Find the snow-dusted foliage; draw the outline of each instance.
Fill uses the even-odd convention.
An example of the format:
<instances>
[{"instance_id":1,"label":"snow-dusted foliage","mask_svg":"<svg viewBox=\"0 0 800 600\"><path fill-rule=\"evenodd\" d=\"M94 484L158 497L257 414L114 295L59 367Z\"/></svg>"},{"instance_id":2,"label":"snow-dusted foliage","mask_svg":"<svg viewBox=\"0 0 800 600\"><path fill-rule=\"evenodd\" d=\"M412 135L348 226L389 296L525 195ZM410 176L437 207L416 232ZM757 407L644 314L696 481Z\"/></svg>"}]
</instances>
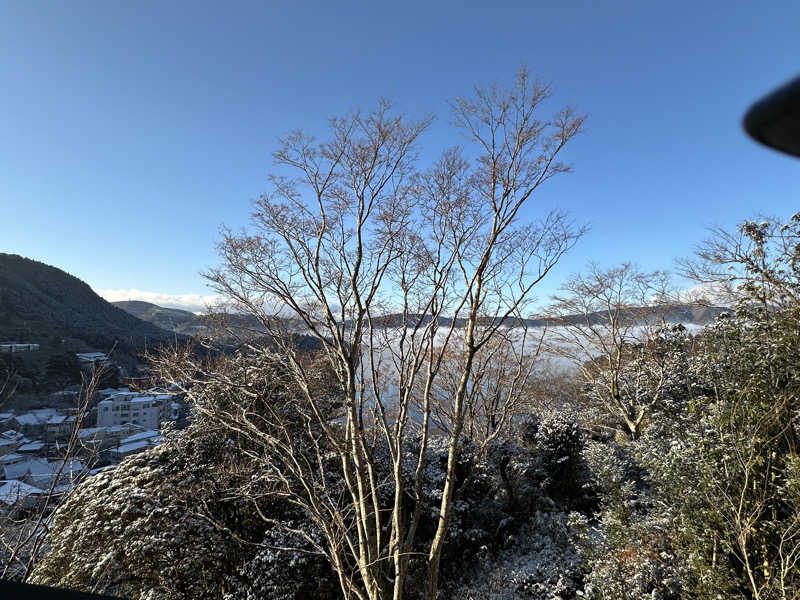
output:
<instances>
[{"instance_id":1,"label":"snow-dusted foliage","mask_svg":"<svg viewBox=\"0 0 800 600\"><path fill-rule=\"evenodd\" d=\"M589 443L584 453L601 504L594 515L573 514L572 527L586 569L584 594L588 597L605 600L756 598L782 599L797 598L800 593L800 518L797 471L797 404L800 388L796 359L800 354L800 331L796 312L749 308L736 317L727 316L692 339L675 330L644 349L623 371L636 377L623 390L632 390L649 400L648 416L640 436L617 445Z\"/></svg>"},{"instance_id":2,"label":"snow-dusted foliage","mask_svg":"<svg viewBox=\"0 0 800 600\"><path fill-rule=\"evenodd\" d=\"M302 598L328 599L333 600L340 598L342 589L325 556L320 555L304 536L311 536L320 544L325 543L307 520L286 520L281 527L274 527L267 531L259 544L259 550L238 569L236 576L232 578L232 591L226 596L226 600L291 600ZM302 531L303 535L289 531Z\"/></svg>"},{"instance_id":3,"label":"snow-dusted foliage","mask_svg":"<svg viewBox=\"0 0 800 600\"><path fill-rule=\"evenodd\" d=\"M576 415L562 410L549 412L545 415L530 418L520 426L520 439L523 444L533 450L542 470L547 474L545 485L548 489L562 495L577 492L580 488L583 464L581 453L584 443L583 435Z\"/></svg>"},{"instance_id":4,"label":"snow-dusted foliage","mask_svg":"<svg viewBox=\"0 0 800 600\"><path fill-rule=\"evenodd\" d=\"M61 587L107 592L132 598L163 599L218 598L226 575L233 570L246 549L248 539L258 535L258 521L244 524L245 513L237 502L225 499L226 480L220 467L226 459L225 445L208 436L192 436L190 431L158 447L127 459L114 469L104 471L79 486L67 502L56 512L52 527L50 551L34 572L33 582ZM204 515L212 515L213 523Z\"/></svg>"},{"instance_id":5,"label":"snow-dusted foliage","mask_svg":"<svg viewBox=\"0 0 800 600\"><path fill-rule=\"evenodd\" d=\"M539 598L543 599L572 598L580 583L581 573L577 554L568 535L566 514L561 507L584 502L580 479L587 474L579 451L583 444L580 429L569 416L555 414L523 423L515 437L490 444L485 454L480 454L472 444L464 444L459 455L458 478L454 513L442 561L443 593L445 598ZM421 540L428 539L438 516L437 498L446 459L445 447L434 440L427 460Z\"/></svg>"},{"instance_id":6,"label":"snow-dusted foliage","mask_svg":"<svg viewBox=\"0 0 800 600\"><path fill-rule=\"evenodd\" d=\"M578 553L570 541L566 513L535 511L514 534L504 535L501 547L494 553L484 546L476 557L474 568L464 570L461 578L447 590L448 597L469 600L509 600L526 598L540 600L566 600L576 596L582 577Z\"/></svg>"},{"instance_id":7,"label":"snow-dusted foliage","mask_svg":"<svg viewBox=\"0 0 800 600\"><path fill-rule=\"evenodd\" d=\"M626 513L616 510L610 510L600 513L594 525L583 515L575 513L571 514L570 526L585 569L583 597L598 600L679 600L685 597L685 579L686 571L684 563L671 548L667 534L670 524L667 515L641 515L634 512Z\"/></svg>"}]
</instances>

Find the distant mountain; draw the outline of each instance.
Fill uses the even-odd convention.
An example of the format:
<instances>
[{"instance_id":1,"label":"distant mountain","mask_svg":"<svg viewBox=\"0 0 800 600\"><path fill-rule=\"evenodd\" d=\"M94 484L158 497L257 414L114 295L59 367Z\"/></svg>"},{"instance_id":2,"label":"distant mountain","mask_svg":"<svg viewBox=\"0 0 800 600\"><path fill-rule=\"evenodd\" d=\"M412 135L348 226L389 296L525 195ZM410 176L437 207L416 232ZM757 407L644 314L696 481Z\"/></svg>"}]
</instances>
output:
<instances>
[{"instance_id":1,"label":"distant mountain","mask_svg":"<svg viewBox=\"0 0 800 600\"><path fill-rule=\"evenodd\" d=\"M112 304L139 319L153 324L162 329L188 335L199 335L206 331L206 325L201 317L189 311L178 309L162 307L148 302L131 300L114 302Z\"/></svg>"},{"instance_id":2,"label":"distant mountain","mask_svg":"<svg viewBox=\"0 0 800 600\"><path fill-rule=\"evenodd\" d=\"M649 307L634 307L621 311L620 315L621 320L635 323L644 322L644 316L671 324L698 325L705 325L714 321L720 314L733 312L729 308L692 305L673 304L657 308ZM506 319L505 324L511 326L544 327L551 327L583 322L587 319L587 315L571 315L560 317L541 315L524 319L516 318ZM403 321L403 315L394 313L373 319L373 323L380 327L399 327ZM588 314L589 321L594 324L600 324L608 320L607 314L599 312ZM421 319L423 324L427 324L431 319L430 315L411 314L407 317L409 324ZM438 320L439 327L449 327L453 321L450 317L440 316ZM465 327L466 319L460 318L455 321L456 327ZM490 318L479 319L479 323L487 324L491 322Z\"/></svg>"},{"instance_id":3,"label":"distant mountain","mask_svg":"<svg viewBox=\"0 0 800 600\"><path fill-rule=\"evenodd\" d=\"M55 267L17 255L0 253L0 341L11 340L22 342L54 344L57 337L79 340L90 347L106 351L116 345L119 350L130 351L142 348L146 345L174 340L175 334L135 317L111 304L99 296L83 281Z\"/></svg>"},{"instance_id":4,"label":"distant mountain","mask_svg":"<svg viewBox=\"0 0 800 600\"><path fill-rule=\"evenodd\" d=\"M167 308L143 301L119 301L112 304L117 307L142 320L147 321L161 328L178 333L193 336L222 335L209 317L205 315L199 315L180 309ZM237 314L225 314L223 318L227 327L246 337L250 334L259 334L264 333L264 329L258 319L251 315Z\"/></svg>"},{"instance_id":5,"label":"distant mountain","mask_svg":"<svg viewBox=\"0 0 800 600\"><path fill-rule=\"evenodd\" d=\"M167 308L141 301L121 301L112 304L143 320L148 321L164 329L187 335L208 335L211 331L207 318L184 310ZM714 307L676 304L662 307L656 311L652 307L632 308L621 313L621 319L637 321L645 314L672 324L677 323L697 325L705 325L712 322L721 314L732 311L723 307ZM586 317L582 315L572 315L563 317L537 316L525 319L512 318L506 321L509 326L550 327L585 321ZM225 316L232 329L247 330L254 332L263 332L263 328L256 318L251 315L231 314ZM374 318L372 323L380 327L396 327L402 325L402 314L394 313ZM589 321L598 324L608 319L606 314L599 312L589 315ZM425 325L430 321L431 317L427 315L412 314L407 317L410 323L420 318ZM438 322L440 327L449 327L453 320L448 317L439 317ZM287 325L296 331L301 331L305 328L298 322L287 320ZM466 323L465 319L456 319L456 327L463 327Z\"/></svg>"},{"instance_id":6,"label":"distant mountain","mask_svg":"<svg viewBox=\"0 0 800 600\"><path fill-rule=\"evenodd\" d=\"M618 316L621 321L630 324L644 324L648 321L658 323L693 325L706 325L716 320L719 315L733 313L731 309L723 307L704 306L692 304L671 304L673 305L634 307L622 310ZM543 316L526 319L526 323L530 326L554 326L585 322L587 315L571 315L562 317ZM588 315L589 320L592 324L601 324L609 320L607 312L596 312Z\"/></svg>"},{"instance_id":7,"label":"distant mountain","mask_svg":"<svg viewBox=\"0 0 800 600\"><path fill-rule=\"evenodd\" d=\"M244 341L269 344L271 339L257 318L252 315L229 313L212 316L198 315L184 310L168 308L142 301L119 301L112 304L141 319L177 333L200 337L211 338L228 352L240 348ZM283 325L287 327L297 347L304 350L319 350L322 344L316 339L302 333L304 329L298 320L284 319Z\"/></svg>"}]
</instances>

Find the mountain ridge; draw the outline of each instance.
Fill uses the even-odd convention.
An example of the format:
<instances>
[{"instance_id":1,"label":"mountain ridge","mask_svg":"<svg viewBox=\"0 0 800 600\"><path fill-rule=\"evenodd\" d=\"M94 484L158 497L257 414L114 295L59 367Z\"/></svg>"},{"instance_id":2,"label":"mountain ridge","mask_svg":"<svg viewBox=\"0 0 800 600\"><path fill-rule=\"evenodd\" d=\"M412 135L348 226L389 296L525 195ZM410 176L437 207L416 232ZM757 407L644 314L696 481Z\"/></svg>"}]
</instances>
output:
<instances>
[{"instance_id":1,"label":"mountain ridge","mask_svg":"<svg viewBox=\"0 0 800 600\"><path fill-rule=\"evenodd\" d=\"M203 316L179 309L167 308L143 301L122 301L111 303L140 319L145 320L172 331L192 335L202 335L208 333L209 327ZM647 307L634 307L621 311L620 317L624 320L635 319L645 313L652 315L657 314L658 318L669 324L686 324L705 325L716 319L720 314L733 312L726 307L694 305L692 304L671 304L659 308ZM566 325L586 321L586 315L549 316L539 315L524 319L514 318L507 319L506 323L513 326L546 327ZM398 312L373 318L373 323L380 327L398 327L403 321L403 315ZM236 320L239 327L249 327L253 329L263 329L254 317L245 315L227 315L228 318ZM591 324L600 324L609 318L604 313L599 312L588 315ZM423 325L431 320L430 315L411 314L406 317L410 323L422 318ZM441 316L438 319L439 326L449 327L453 318ZM463 327L466 322L465 318L456 319L456 327Z\"/></svg>"},{"instance_id":2,"label":"mountain ridge","mask_svg":"<svg viewBox=\"0 0 800 600\"><path fill-rule=\"evenodd\" d=\"M81 340L88 346L106 351L115 346L130 350L143 347L149 343L160 343L176 339L176 334L137 318L106 301L94 292L88 284L76 277L54 266L15 254L0 253L0 340L38 343L58 337Z\"/></svg>"}]
</instances>

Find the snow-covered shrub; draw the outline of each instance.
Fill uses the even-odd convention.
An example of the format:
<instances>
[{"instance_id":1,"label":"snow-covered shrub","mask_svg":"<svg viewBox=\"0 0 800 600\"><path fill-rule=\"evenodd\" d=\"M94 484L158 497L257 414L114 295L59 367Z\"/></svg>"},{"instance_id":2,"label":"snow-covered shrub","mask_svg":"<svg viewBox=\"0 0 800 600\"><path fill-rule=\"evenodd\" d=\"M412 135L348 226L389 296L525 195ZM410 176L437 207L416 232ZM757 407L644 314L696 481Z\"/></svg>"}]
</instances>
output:
<instances>
[{"instance_id":1,"label":"snow-covered shrub","mask_svg":"<svg viewBox=\"0 0 800 600\"><path fill-rule=\"evenodd\" d=\"M543 476L542 485L549 493L561 497L579 494L583 472L583 462L581 453L584 446L584 439L578 420L573 413L565 411L553 411L541 416L532 416L520 425L519 436L521 444L533 452Z\"/></svg>"},{"instance_id":2,"label":"snow-covered shrub","mask_svg":"<svg viewBox=\"0 0 800 600\"><path fill-rule=\"evenodd\" d=\"M584 565L587 597L603 600L637 600L647 598L715 600L726 598L795 598L800 588L800 572L794 559L800 552L799 472L795 468L798 445L796 431L800 391L797 365L800 354L800 322L796 311L760 311L750 308L741 314L722 318L691 340L681 339L681 332L652 344L630 365L636 377L629 382L643 399L649 396L648 418L640 436L621 445L590 443L584 452L601 505L593 516L575 515L573 528Z\"/></svg>"},{"instance_id":3,"label":"snow-covered shrub","mask_svg":"<svg viewBox=\"0 0 800 600\"><path fill-rule=\"evenodd\" d=\"M334 600L341 597L341 589L327 559L317 551L308 538L312 539L316 545L323 545L322 536L305 520L287 521L280 527L274 527L268 530L259 544L260 550L239 568L235 577L231 578L234 590L226 596L226 600L295 600L301 598L313 598L317 600ZM291 533L290 528L298 533Z\"/></svg>"},{"instance_id":4,"label":"snow-covered shrub","mask_svg":"<svg viewBox=\"0 0 800 600\"><path fill-rule=\"evenodd\" d=\"M562 512L545 512L537 511L523 524L515 534L507 537L505 542L495 553L485 546L472 568L462 569L460 578L446 588L447 597L468 600L511 600L515 599L564 600L574 598L581 581L581 573L579 557L570 540L567 523L567 515Z\"/></svg>"},{"instance_id":5,"label":"snow-covered shrub","mask_svg":"<svg viewBox=\"0 0 800 600\"><path fill-rule=\"evenodd\" d=\"M595 600L679 600L686 597L685 581L686 573L685 564L670 545L668 531L670 524L665 514L657 516L630 514L624 519L612 512L599 514L599 520L593 524L583 515L571 514L570 525L585 570L583 596Z\"/></svg>"},{"instance_id":6,"label":"snow-covered shrub","mask_svg":"<svg viewBox=\"0 0 800 600\"><path fill-rule=\"evenodd\" d=\"M650 488L645 480L641 465L637 462L633 447L612 442L602 443L591 441L586 444L584 454L590 479L587 485L599 498L598 512L590 516L574 512L570 516L570 527L574 544L578 548L585 575L583 592L586 598L598 600L677 600L682 597L683 562L678 558L670 543L671 520L654 506Z\"/></svg>"},{"instance_id":7,"label":"snow-covered shrub","mask_svg":"<svg viewBox=\"0 0 800 600\"><path fill-rule=\"evenodd\" d=\"M580 578L577 555L567 536L566 517L559 510L559 504L571 504L572 498L559 498L559 494L573 485L569 474L572 470L584 478L581 433L573 418L554 416L537 422L536 429L526 428L534 442L521 443L524 437L494 441L483 454L472 444L465 442L459 451L458 474L453 514L442 559L442 581L449 590L446 597L464 597L475 586L476 598L512 598L517 593L524 593L521 597L544 598L572 597ZM420 527L420 551L433 534L438 516L440 482L446 463L446 445L434 439L429 450L423 492L423 517ZM502 591L500 596L486 596L494 587ZM505 582L501 587L487 582ZM578 484L577 494L582 497L583 493Z\"/></svg>"},{"instance_id":8,"label":"snow-covered shrub","mask_svg":"<svg viewBox=\"0 0 800 600\"><path fill-rule=\"evenodd\" d=\"M213 437L193 436L195 429L191 428L156 448L128 458L115 468L100 473L80 485L54 516L51 535L51 548L34 572L32 582L89 591L98 591L139 599L191 599L218 598L224 579L250 551L247 541L257 541L260 529L258 521L248 519L246 507L227 496L228 485L221 464L230 459L226 444Z\"/></svg>"}]
</instances>

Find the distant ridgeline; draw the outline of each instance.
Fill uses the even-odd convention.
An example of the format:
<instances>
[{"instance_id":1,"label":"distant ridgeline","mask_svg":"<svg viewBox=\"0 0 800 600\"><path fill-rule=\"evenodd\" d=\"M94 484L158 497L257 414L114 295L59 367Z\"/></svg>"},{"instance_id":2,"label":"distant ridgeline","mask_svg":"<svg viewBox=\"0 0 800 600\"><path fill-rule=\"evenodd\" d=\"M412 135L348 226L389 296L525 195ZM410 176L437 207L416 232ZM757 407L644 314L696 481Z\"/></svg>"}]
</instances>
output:
<instances>
[{"instance_id":1,"label":"distant ridgeline","mask_svg":"<svg viewBox=\"0 0 800 600\"><path fill-rule=\"evenodd\" d=\"M650 307L623 309L618 316L622 321L636 323L646 320L671 324L680 324L706 325L714 321L722 313L732 313L731 309L722 307L676 304L656 308ZM504 320L504 325L511 327L553 327L585 322L587 318L593 324L601 324L608 321L608 315L602 312L585 315L570 315L561 317L537 316L523 319L515 317L510 317ZM372 320L378 327L399 327L403 321L403 314L389 314ZM420 320L425 325L433 318L429 315L410 314L406 317L408 323L413 324ZM451 317L439 316L438 321L439 327L449 327L453 321ZM460 318L455 321L455 327L465 327L466 319ZM478 324L490 324L492 319L478 317Z\"/></svg>"},{"instance_id":2,"label":"distant ridgeline","mask_svg":"<svg viewBox=\"0 0 800 600\"><path fill-rule=\"evenodd\" d=\"M176 335L135 317L109 303L96 294L87 284L57 268L16 255L0 253L0 340L51 347L66 339L79 341L89 347L107 351L116 345L117 349L125 352L176 339Z\"/></svg>"},{"instance_id":3,"label":"distant ridgeline","mask_svg":"<svg viewBox=\"0 0 800 600\"><path fill-rule=\"evenodd\" d=\"M241 313L222 313L212 316L195 314L186 310L162 307L148 302L131 300L114 302L114 306L122 309L134 316L164 329L188 336L209 337L220 343L229 351L236 350L244 340L251 342L258 340L264 343L270 343L270 339L264 327L255 316ZM283 318L281 323L290 331L295 343L299 349L309 351L321 349L321 345L318 340L303 333L305 327L298 319Z\"/></svg>"},{"instance_id":4,"label":"distant ridgeline","mask_svg":"<svg viewBox=\"0 0 800 600\"><path fill-rule=\"evenodd\" d=\"M147 321L163 329L190 336L214 336L220 334L206 316L179 309L162 307L148 302L131 300L114 302L113 305L142 320ZM720 314L732 312L729 308L697 305L671 304L655 309L651 307L633 308L622 310L619 316L623 321L636 323L641 320L662 321L668 324L701 325L711 324ZM504 324L510 327L552 327L586 321L587 315L573 315L561 317L537 316L524 319L512 317L505 320ZM256 336L265 334L264 328L253 315L235 314L224 314L228 328L247 338L246 332ZM403 322L403 314L394 313L372 318L372 325L382 328L400 327ZM410 314L405 317L410 325L420 322L424 325L431 321L432 315ZM297 319L283 319L288 329L301 335L305 328ZM606 314L598 312L587 316L592 324L601 324L609 319ZM453 321L451 317L439 316L438 321L439 327L449 327ZM460 318L455 321L455 327L464 327L467 319ZM492 320L478 318L479 324L489 324Z\"/></svg>"}]
</instances>

